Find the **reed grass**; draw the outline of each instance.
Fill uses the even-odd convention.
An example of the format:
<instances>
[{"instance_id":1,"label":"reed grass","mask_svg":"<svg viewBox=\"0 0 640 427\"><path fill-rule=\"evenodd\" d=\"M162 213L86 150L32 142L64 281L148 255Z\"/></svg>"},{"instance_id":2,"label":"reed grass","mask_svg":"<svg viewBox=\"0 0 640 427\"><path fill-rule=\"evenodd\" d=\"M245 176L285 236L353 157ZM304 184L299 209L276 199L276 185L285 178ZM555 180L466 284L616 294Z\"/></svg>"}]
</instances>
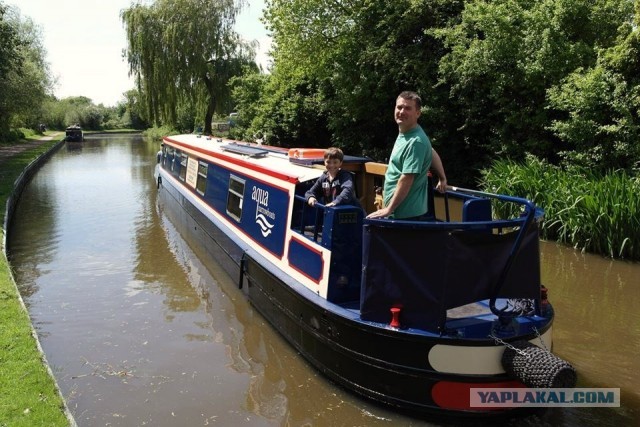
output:
<instances>
[{"instance_id":1,"label":"reed grass","mask_svg":"<svg viewBox=\"0 0 640 427\"><path fill-rule=\"evenodd\" d=\"M549 164L529 155L524 163L502 160L494 162L491 167L482 171L481 186L487 191L510 194L526 198L545 210L545 218L542 224L541 233L543 238L571 245L580 250L616 258L631 260L640 260L640 178L631 176L622 171L613 171L603 176L598 176L587 170L574 169L568 170ZM516 213L510 212L506 206L499 206L495 213L502 218Z\"/></svg>"}]
</instances>

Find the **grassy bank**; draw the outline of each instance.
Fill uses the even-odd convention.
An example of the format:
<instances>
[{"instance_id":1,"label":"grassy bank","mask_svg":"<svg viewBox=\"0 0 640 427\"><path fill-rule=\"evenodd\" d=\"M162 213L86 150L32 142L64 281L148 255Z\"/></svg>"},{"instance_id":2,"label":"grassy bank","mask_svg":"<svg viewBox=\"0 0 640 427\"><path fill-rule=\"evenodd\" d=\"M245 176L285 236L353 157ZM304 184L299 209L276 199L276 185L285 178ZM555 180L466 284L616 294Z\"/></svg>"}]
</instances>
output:
<instances>
[{"instance_id":1,"label":"grassy bank","mask_svg":"<svg viewBox=\"0 0 640 427\"><path fill-rule=\"evenodd\" d=\"M31 321L21 302L15 286L5 254L5 247L0 258L0 426L67 426L71 424L64 411L64 404L57 391L56 386L40 353L37 342L32 333ZM7 200L13 189L13 184L24 168L41 154L50 149L57 142L56 138L39 146L31 147L6 159L0 159L0 223L4 224L5 208ZM1 237L3 242L5 230L3 228Z\"/></svg>"},{"instance_id":2,"label":"grassy bank","mask_svg":"<svg viewBox=\"0 0 640 427\"><path fill-rule=\"evenodd\" d=\"M529 199L545 210L545 218L542 227L542 237L570 245L580 250L610 257L638 261L640 256L640 179L618 171L614 171L604 176L596 176L589 171L581 170L565 170L531 157L523 164L506 161L498 161L483 173L483 186L488 191L515 195Z\"/></svg>"}]
</instances>

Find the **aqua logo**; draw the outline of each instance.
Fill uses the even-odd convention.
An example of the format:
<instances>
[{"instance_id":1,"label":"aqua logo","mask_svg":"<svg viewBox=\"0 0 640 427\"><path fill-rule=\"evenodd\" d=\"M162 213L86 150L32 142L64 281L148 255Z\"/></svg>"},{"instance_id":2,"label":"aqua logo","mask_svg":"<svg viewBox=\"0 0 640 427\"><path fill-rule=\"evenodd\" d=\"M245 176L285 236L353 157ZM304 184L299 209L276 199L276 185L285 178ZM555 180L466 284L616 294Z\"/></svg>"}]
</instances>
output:
<instances>
[{"instance_id":1,"label":"aqua logo","mask_svg":"<svg viewBox=\"0 0 640 427\"><path fill-rule=\"evenodd\" d=\"M255 218L256 224L260 227L262 236L266 237L270 235L275 224L271 221L275 221L276 216L274 212L270 211L268 206L269 202L269 191L264 189L253 186L252 191L252 198L256 203L256 214Z\"/></svg>"}]
</instances>

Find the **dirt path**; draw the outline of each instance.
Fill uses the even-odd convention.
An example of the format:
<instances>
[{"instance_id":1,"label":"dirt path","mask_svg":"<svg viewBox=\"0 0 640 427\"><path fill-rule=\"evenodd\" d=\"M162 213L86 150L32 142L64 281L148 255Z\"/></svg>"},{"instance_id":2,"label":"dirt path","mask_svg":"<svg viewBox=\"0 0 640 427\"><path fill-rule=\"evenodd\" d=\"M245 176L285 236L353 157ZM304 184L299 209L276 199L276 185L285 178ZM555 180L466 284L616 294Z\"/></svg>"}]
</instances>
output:
<instances>
[{"instance_id":1,"label":"dirt path","mask_svg":"<svg viewBox=\"0 0 640 427\"><path fill-rule=\"evenodd\" d=\"M19 143L12 145L0 145L0 165L7 159L15 155L24 151L38 146L57 137L60 133L59 132L51 135L46 136L37 140L30 140L26 142Z\"/></svg>"}]
</instances>

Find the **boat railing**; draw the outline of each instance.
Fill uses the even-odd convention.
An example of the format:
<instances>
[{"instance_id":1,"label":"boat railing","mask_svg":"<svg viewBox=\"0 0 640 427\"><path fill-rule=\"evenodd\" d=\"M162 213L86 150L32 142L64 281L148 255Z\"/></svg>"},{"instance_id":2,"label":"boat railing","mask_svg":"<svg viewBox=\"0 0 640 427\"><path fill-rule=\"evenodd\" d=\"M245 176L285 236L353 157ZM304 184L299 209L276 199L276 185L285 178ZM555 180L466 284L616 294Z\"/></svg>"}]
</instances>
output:
<instances>
[{"instance_id":1,"label":"boat railing","mask_svg":"<svg viewBox=\"0 0 640 427\"><path fill-rule=\"evenodd\" d=\"M317 201L314 206L309 206L304 196L299 195L295 195L295 204L296 208L294 211L297 218L293 223L292 228L296 231L310 239L330 249L337 233L344 233L353 234L353 230L347 229L355 229L359 234L361 231L361 227L364 216L364 211L359 207L348 205L333 206L329 207ZM332 225L324 229L325 222Z\"/></svg>"},{"instance_id":2,"label":"boat railing","mask_svg":"<svg viewBox=\"0 0 640 427\"><path fill-rule=\"evenodd\" d=\"M512 298L540 300L539 244L538 222L543 213L531 201L521 198L473 190L451 187L444 197L446 211L449 197L460 198L471 213L462 221L441 220L433 221L409 221L386 219L365 219L363 225L363 265L361 315L363 319L381 322L389 321L391 308L402 309L405 325L435 331L442 330L446 322L446 310L482 300L489 300L491 310L495 315L505 317L518 314L496 306L499 300ZM504 219L492 218L492 202L514 204L516 216Z\"/></svg>"},{"instance_id":3,"label":"boat railing","mask_svg":"<svg viewBox=\"0 0 640 427\"><path fill-rule=\"evenodd\" d=\"M295 195L295 207L297 207L294 212L298 219L293 224L293 229L306 236L315 242L318 242L321 237L322 215L318 215L318 209L322 210L326 209L326 206L320 203L316 203L316 206L312 207L307 204L305 197L299 195Z\"/></svg>"},{"instance_id":4,"label":"boat railing","mask_svg":"<svg viewBox=\"0 0 640 427\"><path fill-rule=\"evenodd\" d=\"M446 220L414 221L387 219L366 219L361 209L349 206L328 207L321 203L309 206L303 196L296 194L294 230L332 251L331 263L349 258L352 264L350 283L359 283L362 319L383 322L389 321L390 308L401 308L407 325L435 331L444 328L447 310L487 299L491 310L496 316L507 317L519 314L497 304L509 299L528 299L540 302L539 237L538 223L544 213L530 201L522 198L455 187L451 187L443 197L446 212L452 209L448 206L455 198L457 206L461 204L461 221L451 221L448 212ZM512 218L494 218L495 203L513 205L508 211L515 212Z\"/></svg>"}]
</instances>

